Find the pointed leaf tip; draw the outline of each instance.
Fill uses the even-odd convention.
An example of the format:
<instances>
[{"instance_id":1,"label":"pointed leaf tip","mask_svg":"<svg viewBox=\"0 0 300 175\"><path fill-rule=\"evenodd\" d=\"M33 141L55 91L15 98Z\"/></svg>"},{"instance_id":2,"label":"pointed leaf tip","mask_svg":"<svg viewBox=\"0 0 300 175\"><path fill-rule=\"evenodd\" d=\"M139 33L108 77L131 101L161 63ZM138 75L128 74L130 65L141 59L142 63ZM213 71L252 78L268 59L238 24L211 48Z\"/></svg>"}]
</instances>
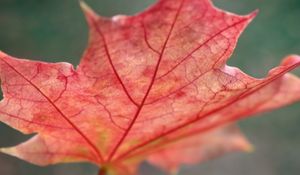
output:
<instances>
[{"instance_id":1,"label":"pointed leaf tip","mask_svg":"<svg viewBox=\"0 0 300 175\"><path fill-rule=\"evenodd\" d=\"M239 144L241 150L247 153L253 153L255 151L255 147L249 142L246 140L242 143L240 143L240 146Z\"/></svg>"},{"instance_id":2,"label":"pointed leaf tip","mask_svg":"<svg viewBox=\"0 0 300 175\"><path fill-rule=\"evenodd\" d=\"M285 58L283 60L281 64L284 65L288 65L295 64L297 64L295 65L300 64L300 56L298 55L290 55Z\"/></svg>"},{"instance_id":3,"label":"pointed leaf tip","mask_svg":"<svg viewBox=\"0 0 300 175\"><path fill-rule=\"evenodd\" d=\"M94 25L95 24L95 20L96 22L99 18L99 15L88 5L86 5L88 4L84 2L86 1L80 0L79 0L80 6L82 10L83 11L88 24L90 27Z\"/></svg>"},{"instance_id":4,"label":"pointed leaf tip","mask_svg":"<svg viewBox=\"0 0 300 175\"><path fill-rule=\"evenodd\" d=\"M250 13L250 17L253 18L254 18L258 15L259 11L259 9L258 9L254 10L254 11Z\"/></svg>"},{"instance_id":5,"label":"pointed leaf tip","mask_svg":"<svg viewBox=\"0 0 300 175\"><path fill-rule=\"evenodd\" d=\"M248 19L249 23L253 21L251 20L254 20L258 14L259 13L259 9L257 9L253 11L247 15L246 16Z\"/></svg>"},{"instance_id":6,"label":"pointed leaf tip","mask_svg":"<svg viewBox=\"0 0 300 175\"><path fill-rule=\"evenodd\" d=\"M83 0L79 0L79 2L80 6L84 13L89 14L95 14L94 10L84 1Z\"/></svg>"},{"instance_id":7,"label":"pointed leaf tip","mask_svg":"<svg viewBox=\"0 0 300 175\"><path fill-rule=\"evenodd\" d=\"M16 150L17 149L11 148L0 148L0 152L10 155L15 156L17 155Z\"/></svg>"},{"instance_id":8,"label":"pointed leaf tip","mask_svg":"<svg viewBox=\"0 0 300 175\"><path fill-rule=\"evenodd\" d=\"M81 10L88 11L92 9L82 0L79 0L80 7L83 9Z\"/></svg>"},{"instance_id":9,"label":"pointed leaf tip","mask_svg":"<svg viewBox=\"0 0 300 175\"><path fill-rule=\"evenodd\" d=\"M255 152L255 147L251 144L249 144L248 147L246 147L244 151L248 153L252 153Z\"/></svg>"}]
</instances>

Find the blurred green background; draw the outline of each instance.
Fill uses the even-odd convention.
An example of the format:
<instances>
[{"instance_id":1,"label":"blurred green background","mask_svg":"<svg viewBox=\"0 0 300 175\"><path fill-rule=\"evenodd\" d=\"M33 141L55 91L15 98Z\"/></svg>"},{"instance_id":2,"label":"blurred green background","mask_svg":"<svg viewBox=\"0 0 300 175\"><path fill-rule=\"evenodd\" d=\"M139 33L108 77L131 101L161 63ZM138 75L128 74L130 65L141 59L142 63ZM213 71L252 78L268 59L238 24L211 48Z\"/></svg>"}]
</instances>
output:
<instances>
[{"instance_id":1,"label":"blurred green background","mask_svg":"<svg viewBox=\"0 0 300 175\"><path fill-rule=\"evenodd\" d=\"M0 49L15 56L54 62L59 61L66 61L77 65L87 42L87 27L77 0L0 0ZM250 154L236 153L195 166L184 167L179 174L186 175L254 175L258 174L265 175L298 175L300 171L300 106L299 102L288 107L266 114L240 122L242 129L256 147L256 151ZM243 34L236 49L235 53L229 63L240 68L251 75L258 77L264 76L269 69L277 65L284 56L292 53L300 54L300 0L214 0L215 4L221 8L241 14L246 14L256 9L260 10L259 15ZM43 168L32 165L6 155L0 154L0 175L91 175L96 174L97 169L91 165L83 164L59 165ZM118 14L133 14L145 8L156 0L86 0L86 2L102 15L107 16ZM11 146L25 140L29 137L24 136L3 124L0 124L0 147ZM160 175L162 172L144 163L139 171L144 175ZM293 72L300 76L300 70Z\"/></svg>"}]
</instances>

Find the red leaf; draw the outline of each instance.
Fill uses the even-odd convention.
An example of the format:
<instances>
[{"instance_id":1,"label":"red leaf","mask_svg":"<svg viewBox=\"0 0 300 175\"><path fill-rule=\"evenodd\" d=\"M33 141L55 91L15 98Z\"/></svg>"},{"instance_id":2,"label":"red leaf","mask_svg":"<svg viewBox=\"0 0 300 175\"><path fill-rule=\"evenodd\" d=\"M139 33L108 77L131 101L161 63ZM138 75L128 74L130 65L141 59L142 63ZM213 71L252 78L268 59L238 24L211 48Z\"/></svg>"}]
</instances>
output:
<instances>
[{"instance_id":1,"label":"red leaf","mask_svg":"<svg viewBox=\"0 0 300 175\"><path fill-rule=\"evenodd\" d=\"M148 160L153 164L158 166L172 173L176 173L180 164L194 164L220 155L225 152L242 150L243 151L252 151L252 147L249 143L239 131L236 126L232 125L228 125L223 127L217 128L209 132L205 132L179 141L175 144L162 148L149 156Z\"/></svg>"},{"instance_id":2,"label":"red leaf","mask_svg":"<svg viewBox=\"0 0 300 175\"><path fill-rule=\"evenodd\" d=\"M191 163L213 157L217 154L229 151L249 149L249 144L236 130L228 129L227 124L254 114L286 105L300 99L300 79L285 73L300 65L300 56L289 56L277 67L271 70L265 79L257 79L247 75L236 68L224 65L232 53L240 34L254 17L256 12L246 16L241 16L215 9L209 0L160 0L157 4L140 14L133 16L116 16L110 19L100 17L84 4L81 4L86 15L90 30L90 38L89 45L78 67L74 69L69 63L47 63L14 58L0 52L0 73L4 98L0 104L0 120L26 134L37 133L32 139L15 147L0 150L38 165L45 165L66 162L89 161L105 168L109 174L134 174L139 163L147 158L156 165L172 171L181 163ZM162 161L162 151L169 159ZM182 155L178 157L178 150Z\"/></svg>"}]
</instances>

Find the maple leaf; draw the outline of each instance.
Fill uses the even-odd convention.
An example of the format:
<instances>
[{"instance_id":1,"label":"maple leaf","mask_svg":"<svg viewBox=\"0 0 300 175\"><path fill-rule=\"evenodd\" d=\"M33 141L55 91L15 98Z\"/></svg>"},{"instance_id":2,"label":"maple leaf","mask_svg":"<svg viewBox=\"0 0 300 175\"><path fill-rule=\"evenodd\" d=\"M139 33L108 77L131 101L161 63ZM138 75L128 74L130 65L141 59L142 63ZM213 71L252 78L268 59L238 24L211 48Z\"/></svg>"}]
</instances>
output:
<instances>
[{"instance_id":1,"label":"maple leaf","mask_svg":"<svg viewBox=\"0 0 300 175\"><path fill-rule=\"evenodd\" d=\"M45 165L70 162L91 162L102 168L99 174L119 174L126 175L135 174L140 161L146 160L170 172L176 172L180 164L191 164L211 158L230 151L250 150L251 146L233 123L248 116L289 104L300 99L300 79L286 72L300 66L300 57L295 55L285 58L279 66L271 70L266 78L258 79L248 76L237 68L225 65L227 60L231 55L240 34L255 16L256 12L245 16L241 16L219 10L208 0L160 0L154 6L135 16L116 16L111 19L100 17L85 4L81 3L90 28L89 44L77 69L67 63L48 63L15 58L0 51L0 74L4 98L0 104L0 120L25 134L36 134L33 138L17 146L1 149L1 151L38 165Z\"/></svg>"}]
</instances>

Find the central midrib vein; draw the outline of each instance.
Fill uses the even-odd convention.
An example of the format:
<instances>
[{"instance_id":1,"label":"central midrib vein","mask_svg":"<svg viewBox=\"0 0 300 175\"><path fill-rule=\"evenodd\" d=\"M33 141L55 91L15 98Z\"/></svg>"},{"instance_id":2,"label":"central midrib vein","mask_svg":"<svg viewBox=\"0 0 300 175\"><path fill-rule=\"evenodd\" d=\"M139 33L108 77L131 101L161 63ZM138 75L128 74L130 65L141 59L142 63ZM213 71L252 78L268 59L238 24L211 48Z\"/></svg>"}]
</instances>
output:
<instances>
[{"instance_id":1,"label":"central midrib vein","mask_svg":"<svg viewBox=\"0 0 300 175\"><path fill-rule=\"evenodd\" d=\"M110 154L106 162L110 162L118 150L121 146L127 136L132 128L140 113L147 99L154 84L158 71L161 61L165 52L166 47L172 33L178 17L183 6L184 0L182 0L178 9L176 12L175 16L169 31L166 39L164 43L157 62L154 72L148 87L146 92L132 120L124 133L121 138L117 143L116 145Z\"/></svg>"}]
</instances>

